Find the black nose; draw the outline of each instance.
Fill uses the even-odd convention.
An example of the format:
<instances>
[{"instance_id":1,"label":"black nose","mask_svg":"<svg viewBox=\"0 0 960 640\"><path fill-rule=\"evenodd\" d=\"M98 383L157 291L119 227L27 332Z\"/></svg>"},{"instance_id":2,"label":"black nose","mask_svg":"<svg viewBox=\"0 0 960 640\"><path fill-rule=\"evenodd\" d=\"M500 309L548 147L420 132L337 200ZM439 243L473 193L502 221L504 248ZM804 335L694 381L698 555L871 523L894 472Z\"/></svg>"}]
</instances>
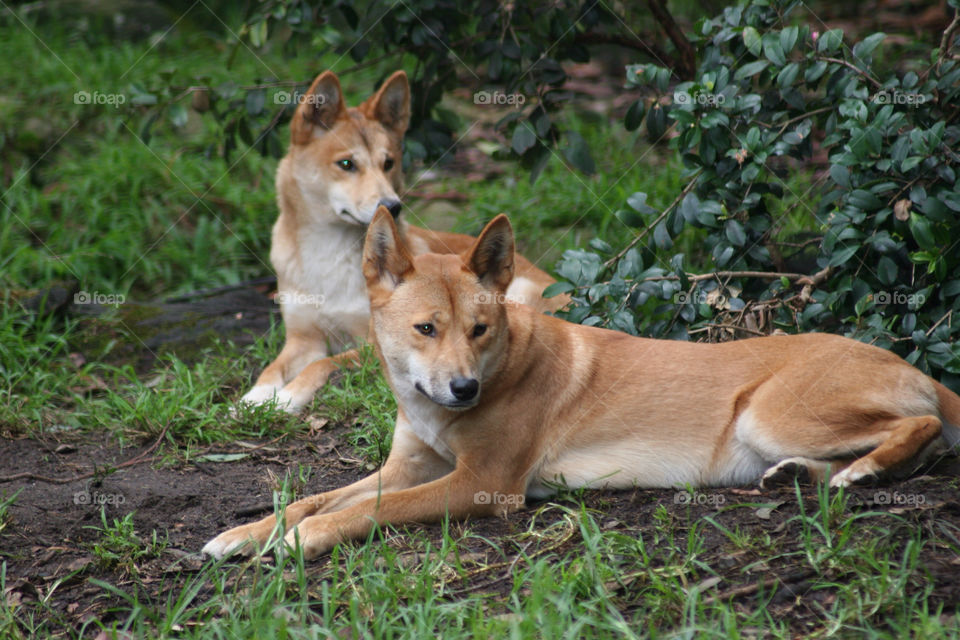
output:
<instances>
[{"instance_id":1,"label":"black nose","mask_svg":"<svg viewBox=\"0 0 960 640\"><path fill-rule=\"evenodd\" d=\"M390 213L395 220L399 215L401 210L402 204L399 200L385 199L380 201L379 201L378 205L386 208Z\"/></svg>"},{"instance_id":2,"label":"black nose","mask_svg":"<svg viewBox=\"0 0 960 640\"><path fill-rule=\"evenodd\" d=\"M457 400L466 402L475 398L479 390L479 381L475 379L458 377L453 379L450 384L451 391Z\"/></svg>"}]
</instances>

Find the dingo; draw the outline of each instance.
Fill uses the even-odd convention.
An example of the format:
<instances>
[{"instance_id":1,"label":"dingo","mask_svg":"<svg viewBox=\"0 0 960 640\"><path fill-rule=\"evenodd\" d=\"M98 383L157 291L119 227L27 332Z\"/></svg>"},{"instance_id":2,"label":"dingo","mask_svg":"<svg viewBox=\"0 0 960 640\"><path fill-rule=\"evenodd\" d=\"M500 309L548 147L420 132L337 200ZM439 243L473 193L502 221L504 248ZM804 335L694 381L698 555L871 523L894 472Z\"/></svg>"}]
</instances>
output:
<instances>
[{"instance_id":1,"label":"dingo","mask_svg":"<svg viewBox=\"0 0 960 640\"><path fill-rule=\"evenodd\" d=\"M364 253L364 269L372 310L371 335L399 407L392 449L382 470L355 484L291 504L285 509L286 544L300 543L307 558L325 552L340 540L364 538L376 523L423 522L443 517L485 516L517 509L527 497L547 497L556 486L625 488L726 485L791 481L799 473L819 480L832 470L831 486L846 486L919 459L942 435L957 444L960 397L889 352L846 338L824 334L763 337L714 345L640 338L609 330L576 325L500 299L514 276L513 234L506 216L495 217L465 255L411 255L387 211L381 210L369 228ZM224 532L203 549L216 556L268 539L277 521L272 517Z\"/></svg>"},{"instance_id":2,"label":"dingo","mask_svg":"<svg viewBox=\"0 0 960 640\"><path fill-rule=\"evenodd\" d=\"M354 338L365 337L369 323L369 308L362 271L361 252L365 231L378 206L385 206L395 218L400 212L402 140L410 119L410 93L406 74L401 70L390 76L376 94L356 108L346 108L337 76L329 70L318 76L300 101L291 123L291 143L287 154L279 164L276 177L277 200L280 214L273 228L270 258L278 277L277 301L280 305L287 338L281 353L261 374L253 387L242 397L241 403L260 404L275 398L278 405L293 413L308 403L338 365L355 362L355 350L327 357L348 347ZM567 301L566 295L545 301L540 294L554 279L518 256L518 277L506 295L542 310L555 310ZM428 252L459 253L470 247L474 239L464 235L429 231L399 222L400 233L415 255Z\"/></svg>"}]
</instances>

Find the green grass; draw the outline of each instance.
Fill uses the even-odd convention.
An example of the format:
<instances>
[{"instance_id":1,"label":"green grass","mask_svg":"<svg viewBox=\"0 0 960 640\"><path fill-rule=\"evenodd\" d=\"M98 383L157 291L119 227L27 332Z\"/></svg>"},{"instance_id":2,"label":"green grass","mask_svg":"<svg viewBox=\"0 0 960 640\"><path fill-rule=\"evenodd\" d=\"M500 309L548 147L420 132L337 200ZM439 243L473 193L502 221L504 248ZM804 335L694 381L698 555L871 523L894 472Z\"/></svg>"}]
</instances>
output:
<instances>
[{"instance_id":1,"label":"green grass","mask_svg":"<svg viewBox=\"0 0 960 640\"><path fill-rule=\"evenodd\" d=\"M380 370L379 362L371 346L365 345L360 348L362 367L342 370L341 377L337 383L328 385L318 394L311 412L323 419L351 424L348 440L361 456L379 466L385 460L390 449L393 428L396 418L396 403L391 391Z\"/></svg>"},{"instance_id":2,"label":"green grass","mask_svg":"<svg viewBox=\"0 0 960 640\"><path fill-rule=\"evenodd\" d=\"M408 638L531 637L743 637L760 628L767 637L793 637L785 621L761 605L774 594L759 589L760 606L744 610L719 597L716 576L704 551L711 524L703 520L674 519L666 528L604 532L596 514L582 506L544 506L535 512L530 530L495 542L446 524L438 544L414 530L397 543L374 533L368 542L339 545L328 564L306 564L298 554L278 556L274 562L211 563L157 600L135 583L124 590L104 581L92 581L124 604L125 615L109 627L141 637L228 638L320 638L335 635ZM822 633L865 634L880 637L956 637L957 629L942 626L941 611L928 609L916 563L921 544L915 536L902 540L899 517L875 513L875 525L852 536L820 529L823 519L836 511L841 531L864 514L839 516L836 496L823 491L809 513L797 517L802 521L801 546L816 551L816 558L797 550L766 556L770 565L792 564L816 570L805 595L829 588L834 594L822 608ZM104 522L96 553L113 563L134 553L132 527L122 521ZM477 575L497 577L506 565L508 594L470 589L464 581ZM0 631L16 617L26 633L43 634L43 622L34 626L0 606ZM494 561L478 561L466 548L485 549ZM919 587L919 595L903 597L907 586ZM877 616L883 619L888 631L875 630ZM760 567L755 577L769 575Z\"/></svg>"},{"instance_id":3,"label":"green grass","mask_svg":"<svg viewBox=\"0 0 960 640\"><path fill-rule=\"evenodd\" d=\"M161 539L156 531L151 532L150 538L145 540L138 536L134 529L133 511L120 518L114 518L109 523L104 508L101 508L101 526L92 526L88 527L96 532L98 539L90 544L90 549L98 565L102 568L115 569L119 568L125 572L136 572L137 561L161 556L167 543L165 539Z\"/></svg>"}]
</instances>

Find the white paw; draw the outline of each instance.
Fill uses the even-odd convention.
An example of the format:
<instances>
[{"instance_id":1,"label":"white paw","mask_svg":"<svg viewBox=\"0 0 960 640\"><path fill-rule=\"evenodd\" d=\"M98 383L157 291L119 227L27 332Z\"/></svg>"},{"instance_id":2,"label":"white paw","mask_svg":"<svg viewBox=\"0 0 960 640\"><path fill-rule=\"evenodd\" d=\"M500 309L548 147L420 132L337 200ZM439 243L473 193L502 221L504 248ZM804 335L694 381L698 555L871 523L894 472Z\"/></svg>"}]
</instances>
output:
<instances>
[{"instance_id":1,"label":"white paw","mask_svg":"<svg viewBox=\"0 0 960 640\"><path fill-rule=\"evenodd\" d=\"M292 393L284 389L282 389L276 393L276 406L277 408L290 414L297 414L302 407L303 409L304 403L298 402Z\"/></svg>"},{"instance_id":2,"label":"white paw","mask_svg":"<svg viewBox=\"0 0 960 640\"><path fill-rule=\"evenodd\" d=\"M796 457L783 460L777 464L767 469L760 481L761 488L769 488L779 486L793 486L795 481L804 484L809 482L810 478L810 472L805 460L801 458Z\"/></svg>"},{"instance_id":3,"label":"white paw","mask_svg":"<svg viewBox=\"0 0 960 640\"><path fill-rule=\"evenodd\" d=\"M870 474L861 471L857 471L849 467L831 477L830 486L834 488L848 487L856 483Z\"/></svg>"},{"instance_id":4,"label":"white paw","mask_svg":"<svg viewBox=\"0 0 960 640\"><path fill-rule=\"evenodd\" d=\"M336 535L317 526L303 525L301 522L301 526L295 527L289 530L284 537L282 553L289 553L295 550L299 546L305 559L312 559L332 549L337 541Z\"/></svg>"},{"instance_id":5,"label":"white paw","mask_svg":"<svg viewBox=\"0 0 960 640\"><path fill-rule=\"evenodd\" d=\"M240 399L241 404L259 405L267 403L275 397L278 393L278 388L271 385L255 386Z\"/></svg>"},{"instance_id":6,"label":"white paw","mask_svg":"<svg viewBox=\"0 0 960 640\"><path fill-rule=\"evenodd\" d=\"M235 536L228 536L232 532L228 531L209 541L202 549L202 553L216 559L220 559L237 551L253 542L251 538L239 538Z\"/></svg>"}]
</instances>

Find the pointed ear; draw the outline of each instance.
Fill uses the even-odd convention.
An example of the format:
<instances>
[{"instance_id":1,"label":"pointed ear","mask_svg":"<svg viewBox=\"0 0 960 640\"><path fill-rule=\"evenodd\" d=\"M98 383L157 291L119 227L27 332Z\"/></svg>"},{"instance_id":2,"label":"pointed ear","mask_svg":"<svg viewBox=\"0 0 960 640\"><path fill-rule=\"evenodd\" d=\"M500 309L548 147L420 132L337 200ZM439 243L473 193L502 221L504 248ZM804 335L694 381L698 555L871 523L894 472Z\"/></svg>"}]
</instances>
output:
<instances>
[{"instance_id":1,"label":"pointed ear","mask_svg":"<svg viewBox=\"0 0 960 640\"><path fill-rule=\"evenodd\" d=\"M392 74L383 84L376 94L365 103L365 111L367 116L378 121L389 131L402 138L408 128L410 117L410 89L406 73L401 70Z\"/></svg>"},{"instance_id":2,"label":"pointed ear","mask_svg":"<svg viewBox=\"0 0 960 640\"><path fill-rule=\"evenodd\" d=\"M339 80L335 73L329 70L322 73L315 79L307 93L303 96L291 122L291 143L296 144L308 144L316 131L324 131L330 129L339 118L345 116L346 109Z\"/></svg>"},{"instance_id":3,"label":"pointed ear","mask_svg":"<svg viewBox=\"0 0 960 640\"><path fill-rule=\"evenodd\" d=\"M472 272L476 274L482 285L502 291L506 290L513 278L514 272L514 256L515 250L514 237L511 225L506 215L500 213L483 230L473 247L468 253L465 262Z\"/></svg>"},{"instance_id":4,"label":"pointed ear","mask_svg":"<svg viewBox=\"0 0 960 640\"><path fill-rule=\"evenodd\" d=\"M363 272L367 282L368 292L373 293L378 290L393 291L413 270L413 259L400 236L392 216L384 206L379 206L367 230L363 255Z\"/></svg>"}]
</instances>

